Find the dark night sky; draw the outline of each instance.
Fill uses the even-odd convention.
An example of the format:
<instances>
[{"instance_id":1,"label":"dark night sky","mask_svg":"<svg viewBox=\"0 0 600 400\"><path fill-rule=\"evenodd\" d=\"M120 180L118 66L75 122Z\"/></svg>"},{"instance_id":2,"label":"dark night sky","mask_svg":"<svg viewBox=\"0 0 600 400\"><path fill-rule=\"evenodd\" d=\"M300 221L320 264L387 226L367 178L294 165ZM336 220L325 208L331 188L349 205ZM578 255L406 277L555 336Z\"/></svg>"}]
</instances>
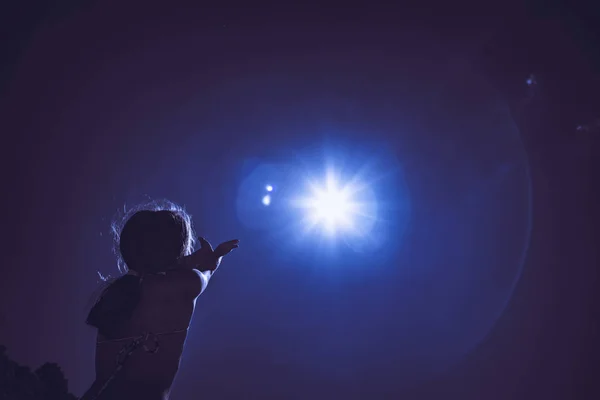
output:
<instances>
[{"instance_id":1,"label":"dark night sky","mask_svg":"<svg viewBox=\"0 0 600 400\"><path fill-rule=\"evenodd\" d=\"M3 56L0 101L5 211L4 274L1 282L0 339L15 360L33 366L52 360L63 366L73 392L80 395L93 380L94 331L83 324L86 308L97 285L96 271L116 273L108 230L114 211L147 195L183 203L194 216L196 229L213 241L239 237L243 246L227 261L199 302L172 399L312 398L385 399L592 399L599 395L590 373L596 359L597 307L592 296L598 283L592 244L592 156L598 147L598 135L574 129L598 117L599 59L594 53L593 20L588 12L552 7L502 5L466 6L470 18L456 5L417 13L414 7L322 8L277 6L203 8L109 1L41 7L17 7L2 13ZM346 250L327 258L308 245L290 245L290 233L273 225L268 232L251 230L236 208L244 181L252 177L252 164L286 164L299 157L313 161L324 144L358 163L362 157L386 157L382 168L402 170L383 179L377 189L396 205L401 192L410 195L409 223L397 207L388 207L386 228L376 254ZM539 80L532 92L524 81L533 72Z\"/></svg>"}]
</instances>

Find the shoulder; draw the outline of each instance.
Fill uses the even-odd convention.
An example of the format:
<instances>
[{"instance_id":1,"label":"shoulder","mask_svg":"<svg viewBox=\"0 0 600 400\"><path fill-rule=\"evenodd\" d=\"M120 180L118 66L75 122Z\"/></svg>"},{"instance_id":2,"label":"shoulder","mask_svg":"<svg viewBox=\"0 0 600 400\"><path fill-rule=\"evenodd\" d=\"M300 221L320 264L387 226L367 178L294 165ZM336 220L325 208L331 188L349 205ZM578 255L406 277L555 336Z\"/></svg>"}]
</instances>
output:
<instances>
[{"instance_id":1,"label":"shoulder","mask_svg":"<svg viewBox=\"0 0 600 400\"><path fill-rule=\"evenodd\" d=\"M207 285L207 281L203 274L199 271L194 269L185 269L175 269L166 273L165 277L169 284L186 297L194 299L201 294Z\"/></svg>"}]
</instances>

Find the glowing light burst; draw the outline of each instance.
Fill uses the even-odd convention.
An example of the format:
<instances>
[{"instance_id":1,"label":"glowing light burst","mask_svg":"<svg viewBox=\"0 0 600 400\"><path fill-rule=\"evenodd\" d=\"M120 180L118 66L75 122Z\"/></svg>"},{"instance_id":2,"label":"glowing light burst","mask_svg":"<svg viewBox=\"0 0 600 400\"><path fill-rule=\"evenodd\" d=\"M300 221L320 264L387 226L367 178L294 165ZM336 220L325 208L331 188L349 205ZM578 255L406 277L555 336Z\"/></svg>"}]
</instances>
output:
<instances>
[{"instance_id":1,"label":"glowing light burst","mask_svg":"<svg viewBox=\"0 0 600 400\"><path fill-rule=\"evenodd\" d=\"M360 184L354 180L344 185L340 184L333 172L329 171L324 184L309 182L307 196L296 200L295 204L306 213L304 224L308 232L319 228L330 236L339 232L361 236L367 233L367 225L372 225L374 217L369 211L373 209L373 205L361 200L361 192L366 190L365 184Z\"/></svg>"},{"instance_id":2,"label":"glowing light burst","mask_svg":"<svg viewBox=\"0 0 600 400\"><path fill-rule=\"evenodd\" d=\"M318 188L314 188L314 197L310 202L311 218L314 224L323 223L328 231L335 231L337 227L348 228L352 228L353 223L352 216L358 206L352 202L346 190L340 190L335 187L329 186L324 189Z\"/></svg>"}]
</instances>

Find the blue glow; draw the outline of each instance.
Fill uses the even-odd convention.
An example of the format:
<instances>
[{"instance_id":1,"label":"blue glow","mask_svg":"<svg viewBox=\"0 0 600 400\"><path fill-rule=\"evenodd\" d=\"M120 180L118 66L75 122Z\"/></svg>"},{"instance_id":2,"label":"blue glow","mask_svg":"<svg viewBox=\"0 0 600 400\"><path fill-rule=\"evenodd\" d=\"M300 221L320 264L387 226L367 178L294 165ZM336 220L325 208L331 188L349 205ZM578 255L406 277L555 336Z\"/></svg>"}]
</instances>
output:
<instances>
[{"instance_id":1,"label":"blue glow","mask_svg":"<svg viewBox=\"0 0 600 400\"><path fill-rule=\"evenodd\" d=\"M503 310L519 275L530 227L529 180L526 161L515 138L509 141L512 124L492 130L481 120L482 129L472 132L459 125L451 131L466 143L479 143L486 154L470 153L466 147L462 158L457 158L455 149L416 137L407 129L404 143L395 148L367 140L346 141L326 138L320 146L290 148L284 163L274 164L259 159L242 175L237 198L237 215L242 226L253 231L248 237L268 255L270 273L296 277L315 276L303 289L319 301L305 318L320 315L322 302L341 307L334 320L322 315L329 329L318 332L332 360L347 353L357 354L374 368L385 368L372 354L372 342L361 339L386 333L383 342L392 349L389 355L412 371L407 380L417 379L437 373L458 361L487 334ZM368 314L368 322L356 327L342 340L342 326L355 318L356 302L342 299L347 287L355 287L366 275L373 289L364 288L368 296L360 296L365 309L382 311ZM290 350L290 357L313 368L316 355L307 350L299 354ZM405 305L393 313L400 323L391 322L386 309L393 303ZM255 200L274 193L278 194L268 207ZM480 136L480 131L501 133L494 137L503 143ZM332 361L322 368L343 368L343 364ZM504 220L511 220L510 227L500 224ZM267 184L278 190L266 191Z\"/></svg>"}]
</instances>

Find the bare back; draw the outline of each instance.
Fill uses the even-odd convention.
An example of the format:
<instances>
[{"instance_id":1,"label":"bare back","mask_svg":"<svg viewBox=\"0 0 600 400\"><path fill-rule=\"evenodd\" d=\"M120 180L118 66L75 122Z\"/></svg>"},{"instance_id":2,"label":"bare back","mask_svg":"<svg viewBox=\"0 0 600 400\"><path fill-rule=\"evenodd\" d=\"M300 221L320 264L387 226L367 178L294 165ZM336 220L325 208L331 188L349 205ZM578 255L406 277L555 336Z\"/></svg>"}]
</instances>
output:
<instances>
[{"instance_id":1,"label":"bare back","mask_svg":"<svg viewBox=\"0 0 600 400\"><path fill-rule=\"evenodd\" d=\"M196 299L203 289L203 282L199 273L194 270L174 270L165 274L145 276L141 282L141 298L130 320L119 329L118 339L109 340L98 333L96 352L96 381L89 392L97 391L99 387L106 386L97 400L108 398L116 400L122 398L131 398L132 393L138 396L143 392L145 399L166 399L178 370L189 326L193 313ZM142 337L143 344L133 351L123 364L122 369L115 374L119 353L134 340ZM115 375L109 384L104 384Z\"/></svg>"}]
</instances>

